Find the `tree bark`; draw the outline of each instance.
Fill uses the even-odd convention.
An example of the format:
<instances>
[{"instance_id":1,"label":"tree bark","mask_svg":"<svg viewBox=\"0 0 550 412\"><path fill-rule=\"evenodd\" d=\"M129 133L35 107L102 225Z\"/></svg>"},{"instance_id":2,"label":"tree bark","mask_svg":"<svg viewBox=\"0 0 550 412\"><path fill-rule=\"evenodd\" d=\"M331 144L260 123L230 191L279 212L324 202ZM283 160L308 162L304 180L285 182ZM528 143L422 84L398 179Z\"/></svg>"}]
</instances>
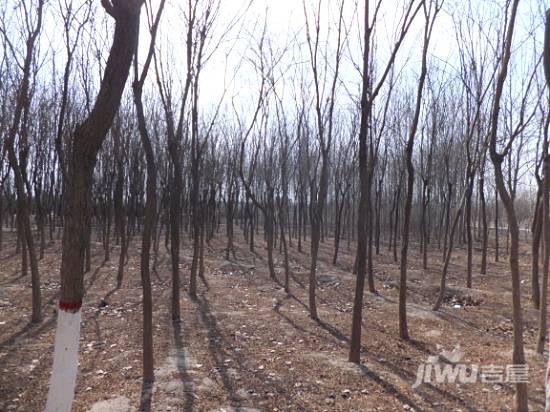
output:
<instances>
[{"instance_id":1,"label":"tree bark","mask_svg":"<svg viewBox=\"0 0 550 412\"><path fill-rule=\"evenodd\" d=\"M480 274L486 274L487 270L487 261L488 237L488 227L486 207L485 191L484 186L485 181L484 176L484 166L480 174L479 189L481 208L482 232L482 250Z\"/></svg>"},{"instance_id":2,"label":"tree bark","mask_svg":"<svg viewBox=\"0 0 550 412\"><path fill-rule=\"evenodd\" d=\"M542 233L543 222L543 203L541 202L542 194L542 182L540 182L537 196L537 200L532 225L532 260L531 276L532 298L534 309L540 309L540 295L539 272L539 256Z\"/></svg>"},{"instance_id":3,"label":"tree bark","mask_svg":"<svg viewBox=\"0 0 550 412\"><path fill-rule=\"evenodd\" d=\"M108 0L103 0L104 9L115 19L115 31L109 56L96 102L88 118L75 130L70 165L71 171L66 194L67 201L65 205L61 270L61 292L56 333L53 368L46 407L47 412L70 412L73 399L77 369L80 328L81 308L84 289L83 284L84 253L86 246L90 212L92 179L92 174L100 147L103 142L117 112L139 36L140 12L142 1L120 0L111 4Z\"/></svg>"}]
</instances>

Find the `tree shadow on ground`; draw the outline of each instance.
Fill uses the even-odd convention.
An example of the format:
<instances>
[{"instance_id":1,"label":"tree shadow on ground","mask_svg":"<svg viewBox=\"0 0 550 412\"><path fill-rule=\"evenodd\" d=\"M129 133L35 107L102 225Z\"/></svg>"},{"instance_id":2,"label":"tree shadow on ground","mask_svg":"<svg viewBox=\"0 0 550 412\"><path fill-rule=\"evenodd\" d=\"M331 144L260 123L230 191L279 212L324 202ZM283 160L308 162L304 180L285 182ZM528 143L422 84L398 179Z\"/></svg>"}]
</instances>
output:
<instances>
[{"instance_id":1,"label":"tree shadow on ground","mask_svg":"<svg viewBox=\"0 0 550 412\"><path fill-rule=\"evenodd\" d=\"M418 350L424 353L428 356L437 356L437 354L429 349L424 343L416 340L412 340L406 341L406 343ZM457 397L430 384L424 384L421 386L425 386L447 397L453 398L457 403L461 403L463 407L467 407L471 410L476 410L464 404L463 405L463 400ZM513 394L515 392L514 385L510 383L503 382L498 384L502 389L509 394ZM541 407L545 406L544 405L544 399L541 397L533 396L529 396L529 401ZM471 368L467 367L465 371L469 374L473 373L472 372ZM414 378L411 374L411 382Z\"/></svg>"},{"instance_id":2,"label":"tree shadow on ground","mask_svg":"<svg viewBox=\"0 0 550 412\"><path fill-rule=\"evenodd\" d=\"M57 311L55 314L46 320L41 323L36 323L30 322L25 325L22 329L16 332L6 339L0 343L0 349L6 348L22 341L23 340L33 338L41 334L42 333L54 324L57 318Z\"/></svg>"},{"instance_id":3,"label":"tree shadow on ground","mask_svg":"<svg viewBox=\"0 0 550 412\"><path fill-rule=\"evenodd\" d=\"M29 322L22 328L0 343L0 349L6 348L27 339L31 339L36 337L46 331L55 324L57 317L57 310L53 308L53 315L39 323ZM60 289L49 298L45 302L42 306L42 312L44 313L48 306L54 304L59 297ZM103 263L97 267L90 278L86 288L90 288L97 279L97 277L100 270L104 265ZM109 294L104 298L107 299Z\"/></svg>"},{"instance_id":4,"label":"tree shadow on ground","mask_svg":"<svg viewBox=\"0 0 550 412\"><path fill-rule=\"evenodd\" d=\"M383 359L377 354L370 352L366 347L362 346L361 351L363 356L367 356L368 360L379 365L381 370L387 369L393 374L406 382L414 383L416 376L404 369L401 360L397 353L389 360ZM468 411L476 411L476 408L472 407L463 399L447 391L430 384L424 384L416 391L423 400L429 404L435 404L438 400L445 399ZM378 385L387 393L399 400L399 401L412 407L416 410L422 410L414 401L395 386L382 378L373 370L363 364L357 365L363 374L372 381ZM282 300L278 301L274 308L275 312L298 331L305 334L311 334L313 333L300 326L290 317L281 312L280 308L286 299L292 299L302 306L303 308L308 309L307 305L294 295L289 294ZM341 343L349 344L349 338L345 335L337 328L325 321L319 319L315 321L321 328L327 332ZM420 352L430 356L435 356L434 352L421 342L410 340L406 342ZM321 338L324 337L314 334L312 334Z\"/></svg>"},{"instance_id":5,"label":"tree shadow on ground","mask_svg":"<svg viewBox=\"0 0 550 412\"><path fill-rule=\"evenodd\" d=\"M195 302L199 310L199 315L201 323L206 327L208 339L208 348L215 365L216 370L218 371L224 388L228 394L230 399L230 403L232 407L237 407L239 406L237 394L232 380L229 375L227 366L224 361L226 357L225 352L221 344L221 333L218 327L216 319L212 313L208 302L205 297L199 297Z\"/></svg>"},{"instance_id":6,"label":"tree shadow on ground","mask_svg":"<svg viewBox=\"0 0 550 412\"><path fill-rule=\"evenodd\" d=\"M389 382L381 378L377 373L370 369L366 366L362 364L357 364L362 374L382 388L385 392L399 400L401 403L406 404L418 411L423 410L413 400L402 393L393 385Z\"/></svg>"},{"instance_id":7,"label":"tree shadow on ground","mask_svg":"<svg viewBox=\"0 0 550 412\"><path fill-rule=\"evenodd\" d=\"M202 271L199 271L199 277L203 284L205 288L205 291L209 291L210 290L210 286L207 280Z\"/></svg>"},{"instance_id":8,"label":"tree shadow on ground","mask_svg":"<svg viewBox=\"0 0 550 412\"><path fill-rule=\"evenodd\" d=\"M150 412L151 408L153 389L154 381L152 382L143 382L142 385L140 399L140 403L139 412Z\"/></svg>"},{"instance_id":9,"label":"tree shadow on ground","mask_svg":"<svg viewBox=\"0 0 550 412\"><path fill-rule=\"evenodd\" d=\"M232 376L233 371L246 375L249 380L249 385L257 392L276 392L282 395L287 394L288 390L270 377L266 371L255 369L251 363L251 359L239 351L235 351L231 350L231 342L222 334L215 317L205 296L202 296L195 301L198 309L199 319L207 331L209 352L221 379L223 387L228 395L230 406L238 411L245 406L241 404L248 401L246 397L243 398L236 389L235 384L239 378ZM231 371L226 363L226 359L232 359L232 369Z\"/></svg>"},{"instance_id":10,"label":"tree shadow on ground","mask_svg":"<svg viewBox=\"0 0 550 412\"><path fill-rule=\"evenodd\" d=\"M412 386L416 379L416 374L411 373L407 369L403 367L403 359L399 352L391 353L384 353L385 358L381 358L380 355L370 351L362 345L362 354L366 356L369 362L376 363L382 369L386 369L398 377ZM424 383L414 391L427 403L433 405L437 402L443 399L452 402L457 406L468 411L475 411L479 410L472 406L465 400L455 395L447 390L442 389L430 383ZM421 342L410 339L411 340L402 341L415 349L423 353L428 356L436 356L437 354L431 350ZM439 398L434 398L436 394ZM420 363L425 359L421 359Z\"/></svg>"},{"instance_id":11,"label":"tree shadow on ground","mask_svg":"<svg viewBox=\"0 0 550 412\"><path fill-rule=\"evenodd\" d=\"M387 393L393 396L401 402L410 406L417 410L422 410L414 401L401 392L392 384L384 380L374 371L364 365L360 364L358 366L362 374L382 388ZM349 343L349 338L342 333L339 329L328 323L319 319L318 318L315 322L324 330L337 339L340 343L344 342ZM311 334L311 332L299 326L289 317L285 315L279 310L282 303L280 300L274 309L276 313L284 319L296 329L305 334ZM307 306L293 295L289 295L284 299L294 299L305 308Z\"/></svg>"},{"instance_id":12,"label":"tree shadow on ground","mask_svg":"<svg viewBox=\"0 0 550 412\"><path fill-rule=\"evenodd\" d=\"M10 275L8 277L4 282L0 283L0 286L11 285L12 285L18 281L23 279L28 276L22 273L20 273L20 269L16 270Z\"/></svg>"},{"instance_id":13,"label":"tree shadow on ground","mask_svg":"<svg viewBox=\"0 0 550 412\"><path fill-rule=\"evenodd\" d=\"M183 409L184 412L192 412L194 407L194 401L195 399L193 382L188 372L186 363L185 342L185 337L182 332L180 321L173 321L174 339L176 350L177 367L180 379L183 386L183 394L185 401Z\"/></svg>"},{"instance_id":14,"label":"tree shadow on ground","mask_svg":"<svg viewBox=\"0 0 550 412\"><path fill-rule=\"evenodd\" d=\"M85 287L85 290L87 290L92 287L96 280L97 280L100 270L105 266L106 262L104 261L102 261L102 263L96 267L96 268L92 274L93 275L89 276L88 282Z\"/></svg>"},{"instance_id":15,"label":"tree shadow on ground","mask_svg":"<svg viewBox=\"0 0 550 412\"><path fill-rule=\"evenodd\" d=\"M349 338L341 331L337 328L330 324L324 321L319 318L313 320L316 324L326 331L341 342L349 343ZM309 311L309 306L302 302L298 297L291 293L287 295L303 307ZM321 302L328 305L329 304L326 300L318 299Z\"/></svg>"}]
</instances>

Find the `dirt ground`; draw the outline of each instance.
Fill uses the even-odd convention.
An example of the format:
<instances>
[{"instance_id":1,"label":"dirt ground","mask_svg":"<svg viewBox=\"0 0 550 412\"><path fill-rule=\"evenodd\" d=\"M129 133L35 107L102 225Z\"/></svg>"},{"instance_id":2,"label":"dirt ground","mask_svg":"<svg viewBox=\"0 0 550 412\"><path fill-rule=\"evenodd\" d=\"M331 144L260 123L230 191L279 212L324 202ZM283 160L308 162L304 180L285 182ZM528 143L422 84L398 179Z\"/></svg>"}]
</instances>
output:
<instances>
[{"instance_id":1,"label":"dirt ground","mask_svg":"<svg viewBox=\"0 0 550 412\"><path fill-rule=\"evenodd\" d=\"M269 279L263 245L257 244L257 254L249 253L240 233L236 235L237 247L236 261L225 261L223 231L208 246L205 258L205 274L208 285L200 284L198 301L190 300L186 292L191 256L189 239L185 239L182 254L181 323L173 325L170 318L170 273L168 253L162 246L157 273L153 275L155 366L156 378L150 402L151 411L502 411L514 409L512 383L431 383L412 389L419 364L443 352L461 348L463 364L505 366L512 363L511 284L506 259L494 264L492 255L487 276L474 269L473 289L466 289L464 251L457 251L451 265L449 278L450 296L440 312L429 310L437 295L441 265L441 252L430 253L428 270L423 272L417 245L410 249L408 319L411 341L403 342L397 336L398 266L385 246L375 261L377 295L365 292L362 362L359 366L347 363L354 284L354 276L350 273L354 247L344 243L338 266L332 266L332 240L321 245L318 298L319 323L309 318L307 306L308 242L298 254L295 241L291 250L292 294L287 296L281 286ZM139 277L139 240L134 238L122 289L115 290L118 247L113 245L110 261L104 262L100 242L93 242L92 270L84 278L87 290L84 303L80 359L74 411L136 411L140 409L141 387L141 289ZM55 306L59 282L60 242L51 243L41 264L44 322L30 326L30 278L21 276L12 233L8 235L0 255L0 411L40 411L44 407L52 361L56 317ZM525 330L524 337L528 369L530 410L543 410L545 359L534 352L538 317L530 302L530 262L527 252L522 254L522 286ZM282 258L276 253L278 278L283 279Z\"/></svg>"}]
</instances>

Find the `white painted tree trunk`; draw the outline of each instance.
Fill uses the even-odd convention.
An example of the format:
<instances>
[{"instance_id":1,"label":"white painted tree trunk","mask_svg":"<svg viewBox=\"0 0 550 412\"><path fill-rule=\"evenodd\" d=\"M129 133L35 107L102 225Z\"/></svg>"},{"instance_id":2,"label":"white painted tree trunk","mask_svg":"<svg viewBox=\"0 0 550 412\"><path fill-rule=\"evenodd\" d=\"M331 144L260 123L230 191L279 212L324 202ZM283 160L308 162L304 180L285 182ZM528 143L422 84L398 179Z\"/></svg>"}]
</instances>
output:
<instances>
[{"instance_id":1,"label":"white painted tree trunk","mask_svg":"<svg viewBox=\"0 0 550 412\"><path fill-rule=\"evenodd\" d=\"M70 412L74 397L76 378L78 366L78 356L81 318L81 308L75 312L59 309L58 312L54 351L54 357L53 366L45 412Z\"/></svg>"}]
</instances>

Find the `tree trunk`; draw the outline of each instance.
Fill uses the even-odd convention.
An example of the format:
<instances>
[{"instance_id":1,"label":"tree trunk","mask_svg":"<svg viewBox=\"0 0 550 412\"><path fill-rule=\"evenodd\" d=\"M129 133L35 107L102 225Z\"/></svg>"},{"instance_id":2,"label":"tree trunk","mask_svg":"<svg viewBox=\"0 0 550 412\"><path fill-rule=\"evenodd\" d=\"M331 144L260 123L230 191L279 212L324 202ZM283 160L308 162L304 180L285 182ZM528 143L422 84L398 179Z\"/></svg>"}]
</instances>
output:
<instances>
[{"instance_id":1,"label":"tree trunk","mask_svg":"<svg viewBox=\"0 0 550 412\"><path fill-rule=\"evenodd\" d=\"M432 308L432 310L437 311L439 310L441 306L444 299L446 288L446 283L447 275L454 244L454 237L459 220L462 213L462 204L465 196L463 196L458 207L450 229L449 237L448 241L449 243L446 249L445 254L444 264L441 276L440 287L439 294L437 299Z\"/></svg>"},{"instance_id":2,"label":"tree trunk","mask_svg":"<svg viewBox=\"0 0 550 412\"><path fill-rule=\"evenodd\" d=\"M311 241L310 246L311 260L309 278L309 297L310 317L316 321L318 318L316 303L316 273L320 239L321 237L321 229L323 210L328 188L328 169L329 165L328 152L328 148L322 148L321 153L322 162L321 169L321 173L319 183L319 189L315 199L312 195L312 203L310 209L311 233Z\"/></svg>"},{"instance_id":3,"label":"tree trunk","mask_svg":"<svg viewBox=\"0 0 550 412\"><path fill-rule=\"evenodd\" d=\"M28 27L25 55L21 76L21 82L17 89L13 119L11 123L7 134L4 139L4 147L8 156L8 161L13 171L17 196L16 202L19 231L22 244L27 247L30 262L32 291L32 309L31 322L38 322L42 321L40 283L36 254L30 220L30 207L29 194L26 189L25 169L26 165L26 154L18 159L15 150L15 143L16 135L21 131L21 144L26 146L27 140L27 122L30 102L29 93L29 87L32 67L34 60L34 50L42 25L42 17L44 0L39 0L36 6L36 23ZM29 17L27 9L25 9L26 16Z\"/></svg>"},{"instance_id":4,"label":"tree trunk","mask_svg":"<svg viewBox=\"0 0 550 412\"><path fill-rule=\"evenodd\" d=\"M143 350L142 358L143 362L143 382L146 387L154 381L153 329L152 320L152 293L150 273L150 250L156 212L156 201L157 171L155 157L146 126L142 100L142 91L143 83L136 82L134 85L134 101L136 108L139 130L143 147L146 155L147 173L145 215L142 234L142 244L140 264L141 270L140 269L143 297L142 313L143 319L142 346Z\"/></svg>"},{"instance_id":5,"label":"tree trunk","mask_svg":"<svg viewBox=\"0 0 550 412\"><path fill-rule=\"evenodd\" d=\"M154 45L161 15L165 4L165 0L161 0L155 20L150 30L151 38L148 53L141 76L138 77L138 61L136 52L134 63L134 69L135 81L133 85L134 100L138 122L138 127L143 147L145 152L147 172L145 214L142 233L141 268L141 275L143 298L142 305L143 327L142 337L143 387L152 390L151 385L154 379L154 364L152 312L152 292L150 272L150 258L151 242L154 232L155 218L157 214L156 198L157 194L157 169L154 151L147 129L142 98L143 87L154 52Z\"/></svg>"},{"instance_id":6,"label":"tree trunk","mask_svg":"<svg viewBox=\"0 0 550 412\"><path fill-rule=\"evenodd\" d=\"M542 313L544 309L544 320L546 324L546 305L547 291L548 273L550 261L550 197L548 191L550 188L550 160L548 136L550 121L550 116L547 115L544 131L544 145L543 149L544 163L543 200L543 220L538 222L543 225L544 247L543 280L541 310L541 323L543 318ZM550 9L547 9L545 15L545 33L543 57L544 69L547 88L550 88ZM545 411L550 412L550 357L549 357L545 380ZM539 344L540 340L541 332L539 335Z\"/></svg>"},{"instance_id":7,"label":"tree trunk","mask_svg":"<svg viewBox=\"0 0 550 412\"><path fill-rule=\"evenodd\" d=\"M413 141L411 141L406 150L407 184L405 201L404 214L403 233L401 249L400 271L399 290L399 335L401 339L409 339L406 312L407 278L407 261L409 236L410 218L412 206L412 201L414 181L414 168L412 162Z\"/></svg>"},{"instance_id":8,"label":"tree trunk","mask_svg":"<svg viewBox=\"0 0 550 412\"><path fill-rule=\"evenodd\" d=\"M280 237L283 254L283 260L285 273L284 284L284 289L287 294L290 293L289 282L290 275L290 271L288 251L287 243L285 231L285 213L286 197L283 193L283 198L279 205L279 213Z\"/></svg>"},{"instance_id":9,"label":"tree trunk","mask_svg":"<svg viewBox=\"0 0 550 412\"><path fill-rule=\"evenodd\" d=\"M408 138L405 150L405 157L407 173L407 182L404 212L403 233L401 254L400 269L399 308L399 335L401 339L409 339L406 312L407 282L407 266L410 223L414 184L414 176L413 155L414 141L417 130L420 117L421 108L424 85L427 74L427 55L431 34L435 19L439 10L436 3L434 15L430 17L431 9L424 9L426 22L425 20L423 43L421 71L417 90L415 112L410 126Z\"/></svg>"},{"instance_id":10,"label":"tree trunk","mask_svg":"<svg viewBox=\"0 0 550 412\"><path fill-rule=\"evenodd\" d=\"M512 362L516 365L526 365L525 361L523 341L523 324L521 304L521 290L519 260L519 228L512 197L506 187L502 170L503 154L497 152L497 143L500 103L505 79L506 79L512 43L512 38L517 12L519 0L513 0L511 7L511 15L507 25L502 57L500 63L500 68L496 78L494 99L491 111L490 136L490 156L495 170L495 186L502 201L507 215L508 225L510 232L510 241L509 260L511 276L512 296L513 349ZM528 397L527 384L519 381L516 385L516 411L523 412L528 410Z\"/></svg>"},{"instance_id":11,"label":"tree trunk","mask_svg":"<svg viewBox=\"0 0 550 412\"><path fill-rule=\"evenodd\" d=\"M532 265L531 276L532 298L534 309L540 309L540 296L539 273L539 255L543 223L543 202L541 202L542 194L542 184L540 184L537 196L537 202L534 216L532 224Z\"/></svg>"},{"instance_id":12,"label":"tree trunk","mask_svg":"<svg viewBox=\"0 0 550 412\"><path fill-rule=\"evenodd\" d=\"M46 407L46 412L70 412L73 399L77 370L82 298L84 290L83 285L84 252L86 247L90 212L92 179L92 174L98 152L118 109L136 46L139 33L140 11L142 2L122 0L112 4L104 1L104 8L115 18L115 31L111 49L96 102L88 118L75 130L72 148L71 171L66 193L61 270L61 289L54 352L53 368Z\"/></svg>"},{"instance_id":13,"label":"tree trunk","mask_svg":"<svg viewBox=\"0 0 550 412\"><path fill-rule=\"evenodd\" d=\"M350 345L349 361L358 364L360 363L364 287L366 274L367 246L367 235L366 228L369 197L368 176L368 136L372 110L372 102L369 97L370 89L370 80L368 75L370 58L370 33L368 29L369 21L369 3L365 0L364 21L365 25L364 32L364 43L362 61L362 76L361 113L358 138L359 148L358 156L359 164L359 200L357 220L357 239L356 266L357 272L354 299Z\"/></svg>"},{"instance_id":14,"label":"tree trunk","mask_svg":"<svg viewBox=\"0 0 550 412\"><path fill-rule=\"evenodd\" d=\"M499 206L498 191L495 185L495 212L494 223L495 229L494 227L495 237L495 262L499 262L499 226L498 228L499 222Z\"/></svg>"},{"instance_id":15,"label":"tree trunk","mask_svg":"<svg viewBox=\"0 0 550 412\"><path fill-rule=\"evenodd\" d=\"M550 209L549 195L550 185L550 156L548 153L548 145L546 142L543 153L544 157L543 166L544 175L543 179L542 212L542 217L543 249L543 265L542 282L540 306L539 317L539 330L536 351L541 354L543 353L545 344L547 327L547 292L548 278L550 259Z\"/></svg>"},{"instance_id":16,"label":"tree trunk","mask_svg":"<svg viewBox=\"0 0 550 412\"><path fill-rule=\"evenodd\" d=\"M116 225L118 229L117 232L117 237L120 241L120 250L117 274L117 288L121 288L124 274L125 257L127 249L126 216L126 211L124 207L123 197L124 189L124 163L122 159L122 149L119 145L120 138L115 134L115 151L118 151L117 155L117 166L118 172L117 180L115 184L114 202L115 204L115 218L117 221Z\"/></svg>"},{"instance_id":17,"label":"tree trunk","mask_svg":"<svg viewBox=\"0 0 550 412\"><path fill-rule=\"evenodd\" d=\"M172 283L171 308L172 314L172 320L176 321L180 319L180 286L179 263L180 235L180 219L181 203L180 198L183 185L181 174L181 167L179 159L179 151L172 155L172 160L173 164L172 171L172 181L173 185L170 194L170 249L171 261Z\"/></svg>"},{"instance_id":18,"label":"tree trunk","mask_svg":"<svg viewBox=\"0 0 550 412\"><path fill-rule=\"evenodd\" d=\"M467 289L472 287L472 257L473 248L472 231L471 224L472 197L474 178L472 174L468 172L467 183L467 189L465 211L465 224L467 243Z\"/></svg>"},{"instance_id":19,"label":"tree trunk","mask_svg":"<svg viewBox=\"0 0 550 412\"><path fill-rule=\"evenodd\" d=\"M369 291L374 294L376 291L374 281L373 256L373 230L374 214L372 200L372 186L375 163L374 155L372 152L374 149L371 145L371 155L367 181L368 187L367 218L367 280Z\"/></svg>"},{"instance_id":20,"label":"tree trunk","mask_svg":"<svg viewBox=\"0 0 550 412\"><path fill-rule=\"evenodd\" d=\"M201 209L201 203L199 199L200 180L199 171L199 163L200 161L197 147L193 147L192 151L191 180L192 178L191 199L191 203L193 223L192 226L193 248L192 263L191 268L189 288L189 294L192 299L196 299L197 295L197 278L199 267L199 259L201 240L201 231L203 230L205 223L203 217L205 213ZM199 146L198 142L193 141L192 146Z\"/></svg>"},{"instance_id":21,"label":"tree trunk","mask_svg":"<svg viewBox=\"0 0 550 412\"><path fill-rule=\"evenodd\" d=\"M399 176L399 180L397 192L396 196L395 213L393 233L393 261L396 262L398 261L397 248L397 238L399 226L399 211L400 207L401 185L401 176Z\"/></svg>"},{"instance_id":22,"label":"tree trunk","mask_svg":"<svg viewBox=\"0 0 550 412\"><path fill-rule=\"evenodd\" d=\"M481 173L481 177L479 183L479 188L481 208L482 232L482 250L481 263L480 274L486 274L487 268L487 261L488 237L488 224L487 219L486 204L484 184L484 169Z\"/></svg>"}]
</instances>

